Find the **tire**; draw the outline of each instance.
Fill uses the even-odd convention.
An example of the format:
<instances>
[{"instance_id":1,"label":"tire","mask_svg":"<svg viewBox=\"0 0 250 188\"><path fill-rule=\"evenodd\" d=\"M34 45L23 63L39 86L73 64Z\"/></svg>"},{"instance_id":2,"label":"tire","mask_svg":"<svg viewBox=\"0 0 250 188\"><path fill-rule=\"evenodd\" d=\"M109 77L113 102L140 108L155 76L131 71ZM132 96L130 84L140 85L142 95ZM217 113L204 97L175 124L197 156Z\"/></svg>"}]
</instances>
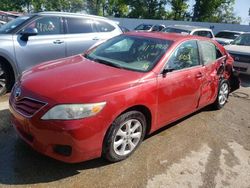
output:
<instances>
[{"instance_id":1,"label":"tire","mask_svg":"<svg viewBox=\"0 0 250 188\"><path fill-rule=\"evenodd\" d=\"M111 162L115 162L123 160L130 156L137 148L141 143L144 138L146 131L146 121L145 117L141 112L135 111L130 111L128 112L123 114L118 117L112 124L107 133L104 141L103 152L103 157L107 159L107 160Z\"/></svg>"},{"instance_id":2,"label":"tire","mask_svg":"<svg viewBox=\"0 0 250 188\"><path fill-rule=\"evenodd\" d=\"M226 80L222 80L219 85L218 92L216 100L213 104L213 106L214 108L219 110L220 109L225 105L228 99L229 93L230 93L230 89L229 82Z\"/></svg>"},{"instance_id":3,"label":"tire","mask_svg":"<svg viewBox=\"0 0 250 188\"><path fill-rule=\"evenodd\" d=\"M4 64L0 62L0 96L5 94L8 90L10 87L11 79L10 74L8 70Z\"/></svg>"}]
</instances>

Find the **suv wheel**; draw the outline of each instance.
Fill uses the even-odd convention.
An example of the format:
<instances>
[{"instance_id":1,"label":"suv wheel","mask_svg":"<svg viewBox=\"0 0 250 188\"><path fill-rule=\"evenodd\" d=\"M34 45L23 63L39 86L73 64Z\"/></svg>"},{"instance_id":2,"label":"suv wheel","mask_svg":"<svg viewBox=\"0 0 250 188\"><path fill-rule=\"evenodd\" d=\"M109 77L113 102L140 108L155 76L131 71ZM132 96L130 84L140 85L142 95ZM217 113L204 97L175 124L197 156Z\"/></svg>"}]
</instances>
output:
<instances>
[{"instance_id":1,"label":"suv wheel","mask_svg":"<svg viewBox=\"0 0 250 188\"><path fill-rule=\"evenodd\" d=\"M139 146L143 139L145 135L146 129L146 121L145 117L141 112L135 111L130 111L118 117L112 124L112 125L109 130L104 142L103 155L106 159L112 162L115 162L123 160L130 156L136 149Z\"/></svg>"},{"instance_id":2,"label":"suv wheel","mask_svg":"<svg viewBox=\"0 0 250 188\"><path fill-rule=\"evenodd\" d=\"M8 88L9 78L10 78L9 74L10 75L8 71L6 68L3 64L3 63L0 62L0 96L6 93Z\"/></svg>"}]
</instances>

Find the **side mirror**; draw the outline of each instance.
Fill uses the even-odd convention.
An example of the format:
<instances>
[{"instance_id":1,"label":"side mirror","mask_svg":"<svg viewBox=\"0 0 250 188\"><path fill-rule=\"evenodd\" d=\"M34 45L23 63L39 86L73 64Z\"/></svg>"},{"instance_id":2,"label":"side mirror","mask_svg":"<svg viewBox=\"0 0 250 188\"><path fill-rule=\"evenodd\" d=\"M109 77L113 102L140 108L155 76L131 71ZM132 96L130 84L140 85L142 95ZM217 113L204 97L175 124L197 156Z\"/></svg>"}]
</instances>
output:
<instances>
[{"instance_id":1,"label":"side mirror","mask_svg":"<svg viewBox=\"0 0 250 188\"><path fill-rule=\"evenodd\" d=\"M165 68L162 73L165 78L166 74L175 70L174 68Z\"/></svg>"},{"instance_id":2,"label":"side mirror","mask_svg":"<svg viewBox=\"0 0 250 188\"><path fill-rule=\"evenodd\" d=\"M24 41L28 41L28 39L30 36L34 36L38 34L38 30L35 28L26 28L21 34L21 38L20 39Z\"/></svg>"}]
</instances>

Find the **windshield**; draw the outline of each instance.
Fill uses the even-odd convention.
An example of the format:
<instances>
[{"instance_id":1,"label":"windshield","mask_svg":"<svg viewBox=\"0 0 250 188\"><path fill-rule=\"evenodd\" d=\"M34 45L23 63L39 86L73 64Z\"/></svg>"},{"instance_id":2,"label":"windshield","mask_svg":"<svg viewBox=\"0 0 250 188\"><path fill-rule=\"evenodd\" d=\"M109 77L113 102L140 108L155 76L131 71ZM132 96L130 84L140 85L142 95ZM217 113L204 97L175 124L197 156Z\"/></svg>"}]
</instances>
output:
<instances>
[{"instance_id":1,"label":"windshield","mask_svg":"<svg viewBox=\"0 0 250 188\"><path fill-rule=\"evenodd\" d=\"M233 39L237 38L240 34L239 33L229 32L220 32L216 34L215 37L220 38Z\"/></svg>"},{"instance_id":2,"label":"windshield","mask_svg":"<svg viewBox=\"0 0 250 188\"><path fill-rule=\"evenodd\" d=\"M241 35L235 39L232 43L232 44L237 45L239 45L250 46L250 34L243 34Z\"/></svg>"},{"instance_id":3,"label":"windshield","mask_svg":"<svg viewBox=\"0 0 250 188\"><path fill-rule=\"evenodd\" d=\"M147 72L151 70L158 62L168 49L172 41L160 39L134 36L121 35L113 38L97 47L97 48L85 56L87 58L100 63L119 68L142 72Z\"/></svg>"},{"instance_id":4,"label":"windshield","mask_svg":"<svg viewBox=\"0 0 250 188\"><path fill-rule=\"evenodd\" d=\"M25 22L26 20L30 18L30 16L23 16L21 17L17 17L19 18L14 19L11 21L3 25L0 29L0 34L6 34L10 32L21 24Z\"/></svg>"},{"instance_id":5,"label":"windshield","mask_svg":"<svg viewBox=\"0 0 250 188\"><path fill-rule=\"evenodd\" d=\"M174 28L168 27L162 30L163 32L172 33L186 33L190 34L190 31L182 29L180 29Z\"/></svg>"},{"instance_id":6,"label":"windshield","mask_svg":"<svg viewBox=\"0 0 250 188\"><path fill-rule=\"evenodd\" d=\"M137 30L150 30L153 25L146 24L142 24L138 26L134 29Z\"/></svg>"}]
</instances>

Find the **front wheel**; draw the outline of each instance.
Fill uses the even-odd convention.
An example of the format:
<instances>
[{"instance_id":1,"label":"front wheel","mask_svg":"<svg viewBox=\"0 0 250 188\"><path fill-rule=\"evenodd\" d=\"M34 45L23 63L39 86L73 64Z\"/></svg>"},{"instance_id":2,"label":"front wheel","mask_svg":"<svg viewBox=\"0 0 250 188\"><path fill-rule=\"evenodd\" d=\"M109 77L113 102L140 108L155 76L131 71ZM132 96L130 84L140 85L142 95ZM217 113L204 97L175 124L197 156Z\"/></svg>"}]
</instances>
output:
<instances>
[{"instance_id":1,"label":"front wheel","mask_svg":"<svg viewBox=\"0 0 250 188\"><path fill-rule=\"evenodd\" d=\"M143 139L145 135L146 129L146 121L145 117L141 112L135 111L130 111L119 116L112 124L110 128L104 141L103 156L108 160L112 162L115 162L123 160L130 156L136 149L139 146Z\"/></svg>"},{"instance_id":2,"label":"front wheel","mask_svg":"<svg viewBox=\"0 0 250 188\"><path fill-rule=\"evenodd\" d=\"M227 80L222 80L219 85L218 93L217 96L216 100L213 105L216 109L221 109L226 103L227 102L230 90L229 84Z\"/></svg>"}]
</instances>

